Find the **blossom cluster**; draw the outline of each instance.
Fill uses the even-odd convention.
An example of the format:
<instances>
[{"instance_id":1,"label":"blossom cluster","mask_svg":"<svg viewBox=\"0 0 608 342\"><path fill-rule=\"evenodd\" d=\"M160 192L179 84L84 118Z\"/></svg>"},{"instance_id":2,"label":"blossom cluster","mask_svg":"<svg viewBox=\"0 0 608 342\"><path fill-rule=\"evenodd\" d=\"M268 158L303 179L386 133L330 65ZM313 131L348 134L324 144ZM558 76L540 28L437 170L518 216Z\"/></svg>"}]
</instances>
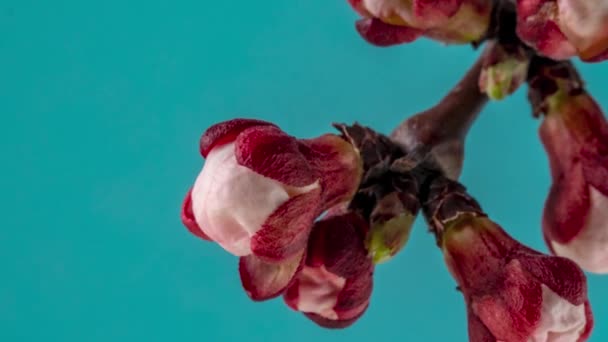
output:
<instances>
[{"instance_id":1,"label":"blossom cluster","mask_svg":"<svg viewBox=\"0 0 608 342\"><path fill-rule=\"evenodd\" d=\"M211 241L239 259L239 273L244 292L254 301L265 301L282 295L285 305L325 328L346 328L359 319L371 304L375 267L393 258L407 244L414 221L421 213L434 235L447 267L464 298L471 342L582 342L588 340L594 325L585 272L608 274L608 122L569 59L575 57L589 63L608 59L608 0L348 0L360 16L355 29L368 42L379 47L407 43L424 36L448 44L487 44L480 58L459 84L437 106L406 119L389 137L361 125L335 125L339 132L303 140L288 134L272 123L251 119L236 119L212 125L201 137L199 147L205 161L182 205L181 220L190 232L203 240ZM487 99L500 100L515 92L525 82L528 86L528 97L535 117L540 119L539 137L546 151L552 183L544 207L541 232L549 252L544 254L517 241L487 215L458 179L463 168L465 136Z\"/></svg>"}]
</instances>

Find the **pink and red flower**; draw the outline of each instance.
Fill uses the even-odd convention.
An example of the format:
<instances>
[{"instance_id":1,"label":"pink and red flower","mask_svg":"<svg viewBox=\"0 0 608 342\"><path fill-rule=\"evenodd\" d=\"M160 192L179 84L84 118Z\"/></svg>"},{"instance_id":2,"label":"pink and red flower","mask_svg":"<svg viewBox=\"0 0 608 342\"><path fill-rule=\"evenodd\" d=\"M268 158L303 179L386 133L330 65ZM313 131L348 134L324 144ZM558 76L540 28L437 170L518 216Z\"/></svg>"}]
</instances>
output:
<instances>
[{"instance_id":1,"label":"pink and red flower","mask_svg":"<svg viewBox=\"0 0 608 342\"><path fill-rule=\"evenodd\" d=\"M496 224L487 218L468 214L462 214L448 222L440 242L448 268L456 280L465 298L469 322L469 337L472 342L488 342L503 341L514 342L535 341L539 342L562 341L582 342L587 340L593 326L593 319L587 295L586 279L581 269L573 262L565 258L544 255L522 245L512 238Z\"/></svg>"},{"instance_id":2,"label":"pink and red flower","mask_svg":"<svg viewBox=\"0 0 608 342\"><path fill-rule=\"evenodd\" d=\"M314 227L311 235L305 264L285 293L284 298L288 306L295 310L302 312L309 318L319 325L330 328L343 328L349 326L362 316L369 304L372 288L373 265L364 246L364 240L369 228L368 223L357 214L353 213L348 213L340 215L329 217L317 222Z\"/></svg>"},{"instance_id":3,"label":"pink and red flower","mask_svg":"<svg viewBox=\"0 0 608 342\"><path fill-rule=\"evenodd\" d=\"M286 134L273 124L257 120L237 119L211 126L201 138L200 152L207 161L184 202L181 220L194 235L217 243L228 252L240 257L239 269L244 288L254 300L263 300L279 295L287 286L303 262L310 232L314 221L319 215L332 206L350 200L357 188L361 175L361 162L357 151L350 143L338 136L329 134L311 140L300 140Z\"/></svg>"},{"instance_id":4,"label":"pink and red flower","mask_svg":"<svg viewBox=\"0 0 608 342\"><path fill-rule=\"evenodd\" d=\"M364 18L357 22L356 28L363 38L374 45L385 46L411 42L419 37L424 36L447 43L467 43L479 41L487 31L490 20L492 5L492 1L486 0L348 0L352 7Z\"/></svg>"},{"instance_id":5,"label":"pink and red flower","mask_svg":"<svg viewBox=\"0 0 608 342\"><path fill-rule=\"evenodd\" d=\"M558 60L567 59L578 55L582 59L590 62L603 60L608 58L608 2L601 0L517 0L517 33L522 40L541 54L547 57Z\"/></svg>"},{"instance_id":6,"label":"pink and red flower","mask_svg":"<svg viewBox=\"0 0 608 342\"><path fill-rule=\"evenodd\" d=\"M562 100L556 99L551 109L546 113L540 128L540 136L548 154L552 173L553 183L545 207L543 218L543 228L546 240L554 253L573 259L585 270L598 273L608 273L608 125L597 103L585 92L577 95L567 97Z\"/></svg>"},{"instance_id":7,"label":"pink and red flower","mask_svg":"<svg viewBox=\"0 0 608 342\"><path fill-rule=\"evenodd\" d=\"M542 114L542 123L539 130L541 140L547 153L553 182L545 206L543 216L543 232L548 246L555 254L572 259L589 272L608 273L608 124L599 106L584 89L580 78L571 64L567 62L556 62L545 60L535 66L530 81L529 94L538 115Z\"/></svg>"}]
</instances>

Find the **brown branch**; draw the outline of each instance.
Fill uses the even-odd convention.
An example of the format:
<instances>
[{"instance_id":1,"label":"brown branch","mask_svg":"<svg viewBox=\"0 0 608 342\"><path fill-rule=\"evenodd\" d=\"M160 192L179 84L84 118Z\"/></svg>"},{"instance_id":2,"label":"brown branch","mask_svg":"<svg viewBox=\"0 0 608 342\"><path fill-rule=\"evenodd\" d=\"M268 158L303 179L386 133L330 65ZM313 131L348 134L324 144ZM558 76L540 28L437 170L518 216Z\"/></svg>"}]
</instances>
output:
<instances>
[{"instance_id":1,"label":"brown branch","mask_svg":"<svg viewBox=\"0 0 608 342\"><path fill-rule=\"evenodd\" d=\"M456 86L434 107L410 117L400 124L391 134L391 139L407 152L407 156L394 164L398 171L409 170L425 160L437 165L437 169L442 170L450 179L457 179L461 172L464 155L464 140L470 128L488 100L488 96L480 91L478 82L482 67L484 57L486 52L484 52Z\"/></svg>"},{"instance_id":2,"label":"brown branch","mask_svg":"<svg viewBox=\"0 0 608 342\"><path fill-rule=\"evenodd\" d=\"M391 138L409 149L416 148L420 145L434 146L447 140L464 138L483 107L488 101L488 97L479 90L478 81L482 66L483 55L476 62L455 87L434 107L410 117L398 126L391 134Z\"/></svg>"}]
</instances>

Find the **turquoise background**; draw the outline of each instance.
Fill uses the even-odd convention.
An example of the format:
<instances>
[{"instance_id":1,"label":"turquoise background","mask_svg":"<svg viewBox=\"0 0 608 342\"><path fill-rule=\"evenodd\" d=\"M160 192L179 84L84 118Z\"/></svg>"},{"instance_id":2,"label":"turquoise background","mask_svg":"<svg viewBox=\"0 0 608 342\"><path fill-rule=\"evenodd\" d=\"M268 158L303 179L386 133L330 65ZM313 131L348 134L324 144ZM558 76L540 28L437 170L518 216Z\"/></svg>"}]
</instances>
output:
<instances>
[{"instance_id":1,"label":"turquoise background","mask_svg":"<svg viewBox=\"0 0 608 342\"><path fill-rule=\"evenodd\" d=\"M235 259L214 244L202 242L188 233L179 220L179 206L202 164L197 145L200 134L213 123L241 116L269 119L296 136L311 137L331 130L329 123L358 121L387 133L405 117L431 106L455 83L478 54L469 47L445 47L427 40L384 50L365 44L353 30L355 15L344 0L188 1L60 1L0 0L0 147L2 155L2 227L0 234L0 341L412 341L466 341L466 322L463 301L447 271L430 235L420 219L408 247L393 261L377 269L371 308L355 326L343 331L325 331L285 307L281 300L252 303L241 290ZM463 180L491 216L522 242L545 251L538 224L550 180L546 160L537 137L538 122L532 119L523 89L505 102L490 104L472 130L467 145L467 157ZM608 341L608 277L589 276L589 288L597 322L592 341ZM593 95L608 109L608 63L581 67Z\"/></svg>"}]
</instances>

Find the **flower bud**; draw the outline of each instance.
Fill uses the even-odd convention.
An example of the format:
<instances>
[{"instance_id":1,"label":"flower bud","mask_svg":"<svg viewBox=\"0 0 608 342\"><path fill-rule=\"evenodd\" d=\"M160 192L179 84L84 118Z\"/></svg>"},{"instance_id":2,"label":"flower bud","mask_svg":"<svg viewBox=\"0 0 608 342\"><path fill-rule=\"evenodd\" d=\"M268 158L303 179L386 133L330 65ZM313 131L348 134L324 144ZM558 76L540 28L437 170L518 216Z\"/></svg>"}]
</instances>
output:
<instances>
[{"instance_id":1,"label":"flower bud","mask_svg":"<svg viewBox=\"0 0 608 342\"><path fill-rule=\"evenodd\" d=\"M416 217L420 208L418 197L418 183L412 174L403 174L395 177L393 181L395 190L379 198L370 216L371 220L371 228L366 239L366 246L370 256L375 264L383 263L389 260L393 257L404 247L408 240Z\"/></svg>"},{"instance_id":2,"label":"flower bud","mask_svg":"<svg viewBox=\"0 0 608 342\"><path fill-rule=\"evenodd\" d=\"M361 162L357 151L346 140L334 135L327 135L308 140L299 140L286 134L273 124L255 120L237 119L212 126L203 136L200 145L201 152L206 161L192 189L186 197L182 211L182 219L187 228L197 236L216 242L228 252L241 257L240 272L244 287L253 299L259 300L278 295L287 285L301 263L314 220L326 209L341 202L350 200L357 188L361 175Z\"/></svg>"},{"instance_id":3,"label":"flower bud","mask_svg":"<svg viewBox=\"0 0 608 342\"><path fill-rule=\"evenodd\" d=\"M423 35L442 42L459 44L479 41L487 31L491 15L492 1L488 0L408 0L404 1L386 0L348 0L354 9L365 18L357 22L357 29L364 39L373 44L381 46L386 46L410 42Z\"/></svg>"},{"instance_id":4,"label":"flower bud","mask_svg":"<svg viewBox=\"0 0 608 342\"><path fill-rule=\"evenodd\" d=\"M594 325L587 293L586 278L581 269L573 262L565 258L544 255L517 242L500 227L485 216L463 188L450 182L443 181L431 189L428 212L432 215L429 219L437 234L439 243L449 270L457 282L466 302L469 322L469 341L586 341Z\"/></svg>"},{"instance_id":5,"label":"flower bud","mask_svg":"<svg viewBox=\"0 0 608 342\"><path fill-rule=\"evenodd\" d=\"M544 114L542 123L539 130L541 139L549 158L553 183L545 205L543 216L543 231L549 247L555 254L575 260L585 270L597 273L608 273L608 191L608 124L599 106L583 88L574 70L569 64L554 64L540 68L530 83L531 98L535 99L539 112Z\"/></svg>"},{"instance_id":6,"label":"flower bud","mask_svg":"<svg viewBox=\"0 0 608 342\"><path fill-rule=\"evenodd\" d=\"M484 56L483 67L479 80L479 84L481 91L487 94L489 98L496 100L500 100L515 92L526 79L530 58L522 46L513 44L509 44L493 43L487 54Z\"/></svg>"},{"instance_id":7,"label":"flower bud","mask_svg":"<svg viewBox=\"0 0 608 342\"><path fill-rule=\"evenodd\" d=\"M608 58L608 3L602 0L581 1L577 0L517 0L517 33L523 41L545 56L554 59L561 60L570 58L578 55L583 60L591 62L603 60Z\"/></svg>"},{"instance_id":8,"label":"flower bud","mask_svg":"<svg viewBox=\"0 0 608 342\"><path fill-rule=\"evenodd\" d=\"M485 217L477 217L466 215L459 217L449 224L443 238L442 247L448 267L458 283L468 304L469 317L477 333L488 333L493 337L492 341L585 341L590 333L593 323L587 293L585 276L575 263L565 258L546 256L523 246L509 236L497 225Z\"/></svg>"},{"instance_id":9,"label":"flower bud","mask_svg":"<svg viewBox=\"0 0 608 342\"><path fill-rule=\"evenodd\" d=\"M332 328L344 328L352 324L362 315L368 307L372 289L373 264L369 258L363 244L363 239L368 230L367 223L356 213L347 213L342 215L329 217L315 223L310 239L305 264L285 293L284 298L287 305L293 309L304 313L307 317L323 327Z\"/></svg>"}]
</instances>

